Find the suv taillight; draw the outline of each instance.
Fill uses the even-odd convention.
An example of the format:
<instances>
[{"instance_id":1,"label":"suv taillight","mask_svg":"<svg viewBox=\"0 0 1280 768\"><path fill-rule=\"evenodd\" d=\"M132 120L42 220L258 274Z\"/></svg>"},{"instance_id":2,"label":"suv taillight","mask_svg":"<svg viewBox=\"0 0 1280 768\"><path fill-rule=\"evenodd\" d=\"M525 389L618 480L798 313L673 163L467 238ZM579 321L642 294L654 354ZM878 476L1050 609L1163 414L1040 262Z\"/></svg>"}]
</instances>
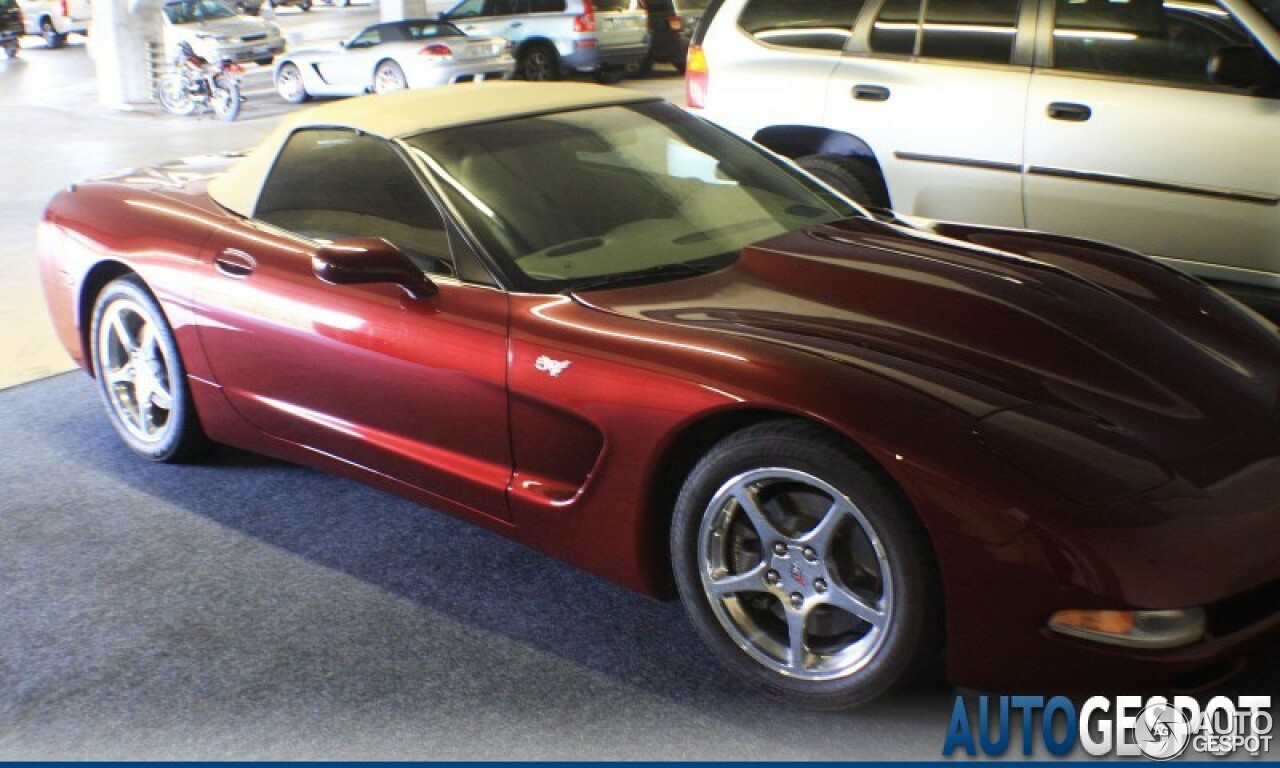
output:
<instances>
[{"instance_id":1,"label":"suv taillight","mask_svg":"<svg viewBox=\"0 0 1280 768\"><path fill-rule=\"evenodd\" d=\"M707 92L709 83L709 73L706 57L700 45L690 45L688 52L685 77L687 107L700 109L705 108Z\"/></svg>"},{"instance_id":2,"label":"suv taillight","mask_svg":"<svg viewBox=\"0 0 1280 768\"><path fill-rule=\"evenodd\" d=\"M61 8L61 15L64 17L69 17L68 0L61 0L60 6Z\"/></svg>"},{"instance_id":3,"label":"suv taillight","mask_svg":"<svg viewBox=\"0 0 1280 768\"><path fill-rule=\"evenodd\" d=\"M678 32L682 30L683 26L683 19L678 15L671 15L667 17L667 23L668 27L671 31Z\"/></svg>"},{"instance_id":4,"label":"suv taillight","mask_svg":"<svg viewBox=\"0 0 1280 768\"><path fill-rule=\"evenodd\" d=\"M584 12L574 18L573 29L576 32L595 32L596 28L594 10L591 0L584 0Z\"/></svg>"}]
</instances>

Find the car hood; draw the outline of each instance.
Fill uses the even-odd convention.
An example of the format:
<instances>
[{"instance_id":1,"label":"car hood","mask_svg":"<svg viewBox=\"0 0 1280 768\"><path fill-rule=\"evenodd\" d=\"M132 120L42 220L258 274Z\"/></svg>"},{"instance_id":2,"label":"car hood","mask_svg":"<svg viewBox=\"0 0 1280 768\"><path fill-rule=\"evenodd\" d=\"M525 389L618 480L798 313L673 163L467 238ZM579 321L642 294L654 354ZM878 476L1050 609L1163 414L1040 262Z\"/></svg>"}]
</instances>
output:
<instances>
[{"instance_id":1,"label":"car hood","mask_svg":"<svg viewBox=\"0 0 1280 768\"><path fill-rule=\"evenodd\" d=\"M578 299L600 309L701 334L728 334L774 345L784 345L869 368L892 361L935 387L1003 394L982 399L992 411L1009 408L1095 419L1107 429L1122 432L1173 465L1260 427L1280 434L1280 333L1206 285L1130 253L1070 240L1009 231L956 227L950 234L966 237L966 242L925 229L861 219L793 232L747 247L735 266L707 276L640 287L589 292ZM984 233L1007 247L982 246Z\"/></svg>"}]
</instances>

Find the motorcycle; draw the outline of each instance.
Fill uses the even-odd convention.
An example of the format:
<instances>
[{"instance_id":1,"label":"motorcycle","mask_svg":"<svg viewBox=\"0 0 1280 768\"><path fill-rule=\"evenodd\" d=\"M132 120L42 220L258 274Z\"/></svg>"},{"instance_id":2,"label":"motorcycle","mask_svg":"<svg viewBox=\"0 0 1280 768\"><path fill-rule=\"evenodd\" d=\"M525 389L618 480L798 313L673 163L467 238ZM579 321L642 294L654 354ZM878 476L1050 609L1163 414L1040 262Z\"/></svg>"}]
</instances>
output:
<instances>
[{"instance_id":1,"label":"motorcycle","mask_svg":"<svg viewBox=\"0 0 1280 768\"><path fill-rule=\"evenodd\" d=\"M215 64L196 54L189 43L180 43L178 56L174 60L174 71L163 76L158 84L157 95L161 105L168 113L183 116L210 110L223 120L232 121L239 116L242 100L236 75L244 70L235 62L224 60Z\"/></svg>"}]
</instances>

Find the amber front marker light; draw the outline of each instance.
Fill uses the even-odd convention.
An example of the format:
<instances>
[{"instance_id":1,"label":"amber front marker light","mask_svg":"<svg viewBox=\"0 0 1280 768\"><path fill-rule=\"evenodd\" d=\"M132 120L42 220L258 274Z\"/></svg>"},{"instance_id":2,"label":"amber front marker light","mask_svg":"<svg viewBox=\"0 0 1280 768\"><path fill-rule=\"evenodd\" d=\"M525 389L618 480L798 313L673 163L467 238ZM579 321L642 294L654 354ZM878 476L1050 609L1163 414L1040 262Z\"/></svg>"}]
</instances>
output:
<instances>
[{"instance_id":1,"label":"amber front marker light","mask_svg":"<svg viewBox=\"0 0 1280 768\"><path fill-rule=\"evenodd\" d=\"M1206 621L1205 612L1200 607L1180 610L1130 611L1102 610L1063 610L1052 615L1048 624L1050 630L1062 634L1106 644L1146 649L1163 649L1184 646L1199 641L1205 635Z\"/></svg>"}]
</instances>

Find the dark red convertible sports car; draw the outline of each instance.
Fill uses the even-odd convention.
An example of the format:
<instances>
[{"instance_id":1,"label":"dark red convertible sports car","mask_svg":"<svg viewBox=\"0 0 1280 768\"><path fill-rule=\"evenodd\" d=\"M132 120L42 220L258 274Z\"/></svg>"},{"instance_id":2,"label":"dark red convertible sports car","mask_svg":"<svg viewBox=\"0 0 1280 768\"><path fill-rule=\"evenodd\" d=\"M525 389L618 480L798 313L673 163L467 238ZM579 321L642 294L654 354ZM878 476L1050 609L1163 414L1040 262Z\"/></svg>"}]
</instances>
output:
<instances>
[{"instance_id":1,"label":"dark red convertible sports car","mask_svg":"<svg viewBox=\"0 0 1280 768\"><path fill-rule=\"evenodd\" d=\"M43 285L63 344L96 380L111 421L128 447L151 460L186 460L212 440L350 476L470 520L652 596L679 594L702 637L724 665L772 693L809 707L859 704L944 658L952 681L989 690L1203 685L1236 671L1280 636L1280 333L1207 285L1131 253L1084 240L868 214L788 163L668 104L637 92L582 85L500 83L354 99L295 114L251 154L189 161L76 184L50 201L39 240Z\"/></svg>"}]
</instances>

